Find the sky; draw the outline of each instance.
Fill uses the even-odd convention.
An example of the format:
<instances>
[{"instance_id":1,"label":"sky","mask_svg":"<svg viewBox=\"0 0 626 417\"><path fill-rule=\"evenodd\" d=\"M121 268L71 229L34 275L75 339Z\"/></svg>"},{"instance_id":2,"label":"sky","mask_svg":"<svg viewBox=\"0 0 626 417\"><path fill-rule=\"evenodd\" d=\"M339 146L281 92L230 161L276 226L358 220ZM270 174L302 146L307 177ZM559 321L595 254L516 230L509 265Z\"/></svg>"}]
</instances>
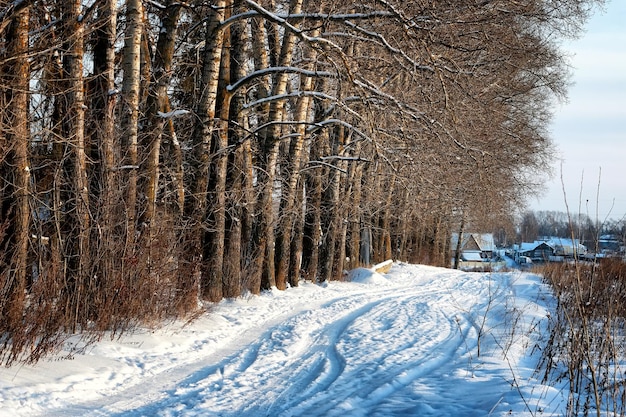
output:
<instances>
[{"instance_id":1,"label":"sky","mask_svg":"<svg viewBox=\"0 0 626 417\"><path fill-rule=\"evenodd\" d=\"M601 221L607 218L618 220L626 217L626 23L626 0L611 0L601 10L597 10L585 27L585 33L579 38L564 44L564 49L571 55L572 85L569 90L568 101L555 107L555 117L552 127L552 138L558 149L557 157L553 165L554 177L546 185L547 190L543 196L530 202L530 209L566 212L565 200L571 213L581 212Z\"/></svg>"},{"instance_id":2,"label":"sky","mask_svg":"<svg viewBox=\"0 0 626 417\"><path fill-rule=\"evenodd\" d=\"M285 291L274 290L232 300L224 300L190 323L175 322L158 329L145 329L113 339L108 336L82 353L74 353L72 359L52 358L33 366L0 367L0 416L197 417L215 416L226 417L307 417L504 416L566 415L567 382L543 386L534 372L541 349L534 349L545 329L554 301L539 276L521 272L477 273L399 263L383 276L363 267L350 272L351 282L331 282L320 286L307 282Z\"/></svg>"}]
</instances>

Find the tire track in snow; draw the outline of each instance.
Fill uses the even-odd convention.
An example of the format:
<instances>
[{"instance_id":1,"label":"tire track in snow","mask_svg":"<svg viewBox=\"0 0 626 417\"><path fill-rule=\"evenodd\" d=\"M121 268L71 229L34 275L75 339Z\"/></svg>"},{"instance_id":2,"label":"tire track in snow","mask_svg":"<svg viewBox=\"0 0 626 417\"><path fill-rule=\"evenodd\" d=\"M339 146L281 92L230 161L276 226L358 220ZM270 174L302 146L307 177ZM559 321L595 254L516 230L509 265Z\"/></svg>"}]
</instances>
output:
<instances>
[{"instance_id":1,"label":"tire track in snow","mask_svg":"<svg viewBox=\"0 0 626 417\"><path fill-rule=\"evenodd\" d=\"M243 416L264 416L343 415L352 408L374 407L387 397L419 380L429 377L452 360L475 348L475 338L468 335L475 330L472 324L472 312L484 310L486 289L470 275L442 273L435 279L420 283L409 283L360 292L352 290L347 297L336 298L317 307L299 312L272 326L245 347L235 349L213 362L209 357L202 363L186 364L184 368L172 370L177 375L184 375L172 387L161 383L162 391L143 399L143 405L134 409L128 404L129 392L110 399L108 410L126 410L118 412L102 410L101 416ZM467 299L466 294L472 294L475 299ZM167 374L154 377L168 379ZM492 293L493 298L503 294ZM141 392L141 386L134 391Z\"/></svg>"},{"instance_id":2,"label":"tire track in snow","mask_svg":"<svg viewBox=\"0 0 626 417\"><path fill-rule=\"evenodd\" d=\"M436 368L454 354L464 342L462 337L456 337L456 322L441 312L432 313L428 304L421 301L425 295L439 299L449 292L438 283L424 288L413 288L410 294L400 297L396 288L388 294L383 290L382 298L358 307L364 301L355 296L325 304L319 311L307 311L268 331L259 344L242 353L244 357L255 359L252 364L248 363L241 374L229 376L233 382L245 377L248 370L253 375L251 379L257 381L254 396L241 392L242 404L225 403L213 397L214 391L190 392L190 396L200 396L214 404L212 411L222 416L241 416L322 415L350 398L364 399L369 392L381 395L380 390L388 390L401 374L406 374L408 370L419 368L425 373ZM364 362L346 370L346 361L340 349L353 346L365 353ZM354 329L366 323L376 322L377 315L382 329L364 329L356 341ZM399 337L407 339L394 350L388 352L384 346L390 339ZM280 335L300 335L306 333L307 328L311 337L299 342ZM431 326L419 328L410 325L417 314L424 318L418 323ZM351 312L338 319L321 320L351 308ZM448 353L440 359L428 351L435 348ZM287 352L292 353L282 361L269 358ZM263 367L264 363L280 364L280 368ZM405 319L400 325L396 322L399 317ZM370 375L364 387L362 379ZM440 337L442 328L446 329L444 337ZM330 399L327 393L330 389L334 394ZM413 379L420 376L412 371ZM297 381L291 385L283 381Z\"/></svg>"},{"instance_id":3,"label":"tire track in snow","mask_svg":"<svg viewBox=\"0 0 626 417\"><path fill-rule=\"evenodd\" d=\"M333 388L333 395L307 401L285 414L286 416L309 415L340 415L345 413L346 409L352 409L357 405L362 408L376 403L393 392L430 373L449 361L464 343L464 337L459 337L457 327L442 312L430 311L429 305L415 300L415 297L405 297L400 304L394 299L386 300L377 307L381 307L381 318L394 319L389 316L396 313L398 307L422 307L414 310L426 318L416 326L407 325L401 328L405 341L401 344L394 343L398 347L390 351L385 348L391 338L400 336L392 333L374 343L368 339L369 333L363 333L361 340L350 340L349 346L368 345L370 356L365 358L363 362L355 364L347 369L341 380ZM427 322L433 323L428 329L421 326ZM416 330L428 330L424 333L413 332ZM430 337L436 331L440 331L436 337ZM337 339L337 344L341 345L341 340ZM366 322L372 319L362 318Z\"/></svg>"}]
</instances>

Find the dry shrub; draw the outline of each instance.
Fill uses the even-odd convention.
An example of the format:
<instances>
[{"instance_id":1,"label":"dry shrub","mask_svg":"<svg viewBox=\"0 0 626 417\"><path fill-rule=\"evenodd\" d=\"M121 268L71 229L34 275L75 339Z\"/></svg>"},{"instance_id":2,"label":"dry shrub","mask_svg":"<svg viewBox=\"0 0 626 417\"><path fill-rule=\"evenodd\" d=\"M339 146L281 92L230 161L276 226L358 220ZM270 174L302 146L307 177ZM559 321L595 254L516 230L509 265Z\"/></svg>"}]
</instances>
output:
<instances>
[{"instance_id":1,"label":"dry shrub","mask_svg":"<svg viewBox=\"0 0 626 417\"><path fill-rule=\"evenodd\" d=\"M25 293L25 299L9 312L12 320L0 320L0 364L8 366L16 362L32 363L68 348L65 343L70 336L77 334L81 335L81 343L71 346L68 355L76 354L76 346L84 348L106 335L113 338L132 331L138 326L155 326L170 318L187 317L198 309L198 282L194 272L198 270L198 266L180 264L181 252L185 247L171 217L164 213L160 213L160 223L151 231L144 230L133 250L125 247L125 241L113 231L107 240L101 240L92 249L91 269L81 276L68 274L61 257L55 255L52 245L43 247L31 261L34 269L30 284ZM5 281L6 268L0 276L0 283Z\"/></svg>"},{"instance_id":2,"label":"dry shrub","mask_svg":"<svg viewBox=\"0 0 626 417\"><path fill-rule=\"evenodd\" d=\"M626 336L626 264L618 259L604 259L597 263L577 262L545 265L542 270L545 279L553 288L557 301L555 314L551 317L549 338L544 349L540 366L544 373L544 382L568 381L568 415L601 415L609 411L612 416L626 416L626 374L622 368L626 360L626 353L622 347Z\"/></svg>"},{"instance_id":3,"label":"dry shrub","mask_svg":"<svg viewBox=\"0 0 626 417\"><path fill-rule=\"evenodd\" d=\"M570 304L564 306L571 310L577 310L580 306L580 312L591 318L601 318L608 315L613 316L626 317L626 264L620 259L603 259L597 263L548 263L540 270L547 282L551 284L555 292L563 301L569 300ZM574 304L578 300L580 305Z\"/></svg>"}]
</instances>

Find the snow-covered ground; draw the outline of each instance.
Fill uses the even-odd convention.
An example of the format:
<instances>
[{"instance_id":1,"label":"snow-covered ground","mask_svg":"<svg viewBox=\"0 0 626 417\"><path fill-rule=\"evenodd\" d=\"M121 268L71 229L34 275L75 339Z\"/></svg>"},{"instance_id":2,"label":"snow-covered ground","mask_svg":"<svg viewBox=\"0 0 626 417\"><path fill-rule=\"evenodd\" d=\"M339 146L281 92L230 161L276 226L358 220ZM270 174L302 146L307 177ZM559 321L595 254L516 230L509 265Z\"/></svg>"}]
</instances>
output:
<instances>
[{"instance_id":1,"label":"snow-covered ground","mask_svg":"<svg viewBox=\"0 0 626 417\"><path fill-rule=\"evenodd\" d=\"M146 330L114 340L106 339L69 359L51 358L33 366L18 366L0 369L0 416L355 416L506 416L564 415L566 393L541 385L533 376L541 345L540 336L551 299L538 277L527 273L468 273L432 267L397 264L384 277L366 269L351 271L352 282L334 282L321 286L305 283L299 287L221 302L192 323L173 323L154 331Z\"/></svg>"}]
</instances>

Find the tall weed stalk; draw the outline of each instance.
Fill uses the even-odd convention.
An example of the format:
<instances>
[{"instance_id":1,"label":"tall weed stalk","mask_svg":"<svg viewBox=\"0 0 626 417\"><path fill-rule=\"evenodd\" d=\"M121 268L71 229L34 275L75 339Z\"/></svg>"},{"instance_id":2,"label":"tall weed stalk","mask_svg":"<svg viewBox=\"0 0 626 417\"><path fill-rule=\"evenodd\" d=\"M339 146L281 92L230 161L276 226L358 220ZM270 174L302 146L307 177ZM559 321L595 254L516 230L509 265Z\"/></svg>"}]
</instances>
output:
<instances>
[{"instance_id":1,"label":"tall weed stalk","mask_svg":"<svg viewBox=\"0 0 626 417\"><path fill-rule=\"evenodd\" d=\"M557 383L568 381L568 416L604 415L611 416L626 416L626 374L623 369L626 362L626 351L624 347L626 339L626 264L618 259L603 261L595 265L579 262L572 264L549 264L544 269L544 278L552 286L557 300L556 313L551 319L549 342L544 350L542 361L542 370L544 374L544 382Z\"/></svg>"}]
</instances>

